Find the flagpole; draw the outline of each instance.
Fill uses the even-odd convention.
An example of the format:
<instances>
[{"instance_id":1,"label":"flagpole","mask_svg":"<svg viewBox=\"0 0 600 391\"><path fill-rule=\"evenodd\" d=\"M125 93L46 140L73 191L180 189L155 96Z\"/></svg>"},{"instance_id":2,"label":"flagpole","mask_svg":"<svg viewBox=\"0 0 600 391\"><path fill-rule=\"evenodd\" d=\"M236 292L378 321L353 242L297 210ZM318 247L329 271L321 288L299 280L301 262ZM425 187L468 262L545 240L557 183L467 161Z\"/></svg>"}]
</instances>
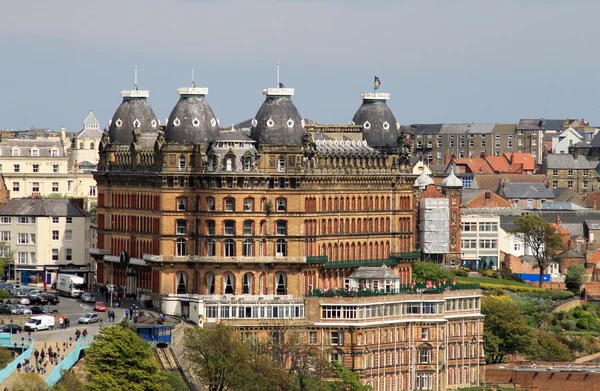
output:
<instances>
[{"instance_id":1,"label":"flagpole","mask_svg":"<svg viewBox=\"0 0 600 391\"><path fill-rule=\"evenodd\" d=\"M278 61L277 66L277 87L281 86L280 85L280 64Z\"/></svg>"}]
</instances>

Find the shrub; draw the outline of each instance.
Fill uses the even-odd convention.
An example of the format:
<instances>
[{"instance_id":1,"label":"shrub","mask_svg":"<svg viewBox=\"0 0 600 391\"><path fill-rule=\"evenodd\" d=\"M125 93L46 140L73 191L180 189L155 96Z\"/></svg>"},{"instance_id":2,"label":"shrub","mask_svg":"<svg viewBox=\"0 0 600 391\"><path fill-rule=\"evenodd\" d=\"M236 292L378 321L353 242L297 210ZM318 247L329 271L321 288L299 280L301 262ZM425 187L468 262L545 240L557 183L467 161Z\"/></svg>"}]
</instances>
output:
<instances>
[{"instance_id":1,"label":"shrub","mask_svg":"<svg viewBox=\"0 0 600 391\"><path fill-rule=\"evenodd\" d=\"M577 320L576 323L577 328L582 329L586 329L589 327L589 323L587 318L581 318Z\"/></svg>"},{"instance_id":2,"label":"shrub","mask_svg":"<svg viewBox=\"0 0 600 391\"><path fill-rule=\"evenodd\" d=\"M468 277L469 273L463 270L457 269L459 270L451 270L451 273L458 277Z\"/></svg>"}]
</instances>

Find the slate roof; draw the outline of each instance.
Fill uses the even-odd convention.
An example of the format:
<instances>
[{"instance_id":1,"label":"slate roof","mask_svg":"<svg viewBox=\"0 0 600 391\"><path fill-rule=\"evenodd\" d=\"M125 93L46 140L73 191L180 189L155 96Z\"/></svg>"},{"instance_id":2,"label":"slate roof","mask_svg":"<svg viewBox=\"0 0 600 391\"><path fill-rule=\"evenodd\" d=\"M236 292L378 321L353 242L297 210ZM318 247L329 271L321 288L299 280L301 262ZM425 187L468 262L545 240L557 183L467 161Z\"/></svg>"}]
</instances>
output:
<instances>
[{"instance_id":1,"label":"slate roof","mask_svg":"<svg viewBox=\"0 0 600 391\"><path fill-rule=\"evenodd\" d=\"M206 99L205 94L196 92L193 88L190 94L180 93L180 98L170 113L168 121L164 131L164 135L167 142L172 142L184 145L206 143L218 137L219 132L218 125L218 121L212 109Z\"/></svg>"},{"instance_id":2,"label":"slate roof","mask_svg":"<svg viewBox=\"0 0 600 391\"><path fill-rule=\"evenodd\" d=\"M545 174L533 174L529 175L517 174L476 174L472 177L474 178L471 188L488 189L495 191L497 190L501 179L505 179L509 183L543 183L545 180Z\"/></svg>"},{"instance_id":3,"label":"slate roof","mask_svg":"<svg viewBox=\"0 0 600 391\"><path fill-rule=\"evenodd\" d=\"M13 156L11 151L16 145L20 150L20 156L31 156L31 148L36 147L39 151L39 157L50 157L52 149L58 150L58 156L64 156L61 139L44 140L38 139L6 139L0 143L0 155L5 156Z\"/></svg>"},{"instance_id":4,"label":"slate roof","mask_svg":"<svg viewBox=\"0 0 600 391\"><path fill-rule=\"evenodd\" d=\"M364 140L370 145L374 147L380 147L395 148L397 144L397 139L400 134L400 126L393 113L387 104L385 99L382 99L365 96L362 104L357 111L352 119L352 124L363 126L362 132Z\"/></svg>"},{"instance_id":5,"label":"slate roof","mask_svg":"<svg viewBox=\"0 0 600 391\"><path fill-rule=\"evenodd\" d=\"M87 217L89 214L67 199L21 198L16 198L8 201L6 205L0 209L0 216L20 216L41 217L45 216L60 217Z\"/></svg>"},{"instance_id":6,"label":"slate roof","mask_svg":"<svg viewBox=\"0 0 600 391\"><path fill-rule=\"evenodd\" d=\"M581 196L571 189L563 188L552 188L555 195L554 202L568 202L573 203L580 206L586 207L585 202Z\"/></svg>"},{"instance_id":7,"label":"slate roof","mask_svg":"<svg viewBox=\"0 0 600 391\"><path fill-rule=\"evenodd\" d=\"M585 258L585 254L582 254L572 249L569 249L559 254L563 256L561 257L568 258Z\"/></svg>"},{"instance_id":8,"label":"slate roof","mask_svg":"<svg viewBox=\"0 0 600 391\"><path fill-rule=\"evenodd\" d=\"M496 123L493 128L492 133L497 134L495 133L504 134L514 134L516 130L517 124L500 124Z\"/></svg>"},{"instance_id":9,"label":"slate roof","mask_svg":"<svg viewBox=\"0 0 600 391\"><path fill-rule=\"evenodd\" d=\"M600 148L600 132L593 137L593 138L589 144L585 144L585 146L590 145L588 146Z\"/></svg>"},{"instance_id":10,"label":"slate roof","mask_svg":"<svg viewBox=\"0 0 600 391\"><path fill-rule=\"evenodd\" d=\"M399 278L392 269L385 265L380 266L382 267L368 267L362 266L358 268L348 277L354 279L386 279L390 280L393 279L397 280Z\"/></svg>"},{"instance_id":11,"label":"slate roof","mask_svg":"<svg viewBox=\"0 0 600 391\"><path fill-rule=\"evenodd\" d=\"M466 124L442 124L439 134L463 134L467 133L468 127L467 129L468 124L464 123Z\"/></svg>"},{"instance_id":12,"label":"slate roof","mask_svg":"<svg viewBox=\"0 0 600 391\"><path fill-rule=\"evenodd\" d=\"M518 130L545 130L543 129L552 130L562 130L566 119L545 119L540 118L536 119L521 119L517 127Z\"/></svg>"},{"instance_id":13,"label":"slate roof","mask_svg":"<svg viewBox=\"0 0 600 391\"><path fill-rule=\"evenodd\" d=\"M472 123L468 125L468 130L466 131L470 134L487 134L492 133L495 124L488 124Z\"/></svg>"},{"instance_id":14,"label":"slate roof","mask_svg":"<svg viewBox=\"0 0 600 391\"><path fill-rule=\"evenodd\" d=\"M442 124L411 124L410 127L411 128L414 135L427 135L431 134L431 135L439 133L442 127Z\"/></svg>"},{"instance_id":15,"label":"slate roof","mask_svg":"<svg viewBox=\"0 0 600 391\"><path fill-rule=\"evenodd\" d=\"M462 203L463 205L477 196L485 192L487 190L483 189L473 189L467 188L462 190Z\"/></svg>"},{"instance_id":16,"label":"slate roof","mask_svg":"<svg viewBox=\"0 0 600 391\"><path fill-rule=\"evenodd\" d=\"M588 161L586 157L582 155L577 155L577 160L573 155L569 154L550 154L546 156L546 164L548 169L562 169L585 170L594 170L598 164L598 161Z\"/></svg>"},{"instance_id":17,"label":"slate roof","mask_svg":"<svg viewBox=\"0 0 600 391\"><path fill-rule=\"evenodd\" d=\"M550 201L543 203L541 209L544 210L571 210L586 209L586 208L576 204L572 202L562 202Z\"/></svg>"},{"instance_id":18,"label":"slate roof","mask_svg":"<svg viewBox=\"0 0 600 391\"><path fill-rule=\"evenodd\" d=\"M547 188L545 184L541 183L507 183L505 188L503 188L503 194L506 198L511 199L517 198L522 199L554 199L554 194L551 190Z\"/></svg>"},{"instance_id":19,"label":"slate roof","mask_svg":"<svg viewBox=\"0 0 600 391\"><path fill-rule=\"evenodd\" d=\"M82 139L87 138L87 139L91 138L96 139L101 139L102 135L102 132L97 128L86 128L88 129L84 129L78 133L75 137L77 139Z\"/></svg>"},{"instance_id":20,"label":"slate roof","mask_svg":"<svg viewBox=\"0 0 600 391\"><path fill-rule=\"evenodd\" d=\"M216 139L216 141L238 141L249 142L253 141L252 139L243 133L239 131L235 130L225 130L227 131L222 131L218 132Z\"/></svg>"}]
</instances>

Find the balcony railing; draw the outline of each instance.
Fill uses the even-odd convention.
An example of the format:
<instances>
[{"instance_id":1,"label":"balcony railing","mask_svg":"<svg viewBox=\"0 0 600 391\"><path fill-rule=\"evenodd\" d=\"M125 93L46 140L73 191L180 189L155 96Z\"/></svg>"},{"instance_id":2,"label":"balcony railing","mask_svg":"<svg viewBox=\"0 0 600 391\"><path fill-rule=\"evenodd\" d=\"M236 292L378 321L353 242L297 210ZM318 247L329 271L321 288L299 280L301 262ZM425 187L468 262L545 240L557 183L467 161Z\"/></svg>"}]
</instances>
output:
<instances>
[{"instance_id":1,"label":"balcony railing","mask_svg":"<svg viewBox=\"0 0 600 391\"><path fill-rule=\"evenodd\" d=\"M397 259L389 258L387 259L380 259L360 260L338 261L328 262L324 264L323 268L328 269L352 268L356 267L365 266L373 266L375 267L385 265L392 266L390 265L395 265L398 263Z\"/></svg>"},{"instance_id":2,"label":"balcony railing","mask_svg":"<svg viewBox=\"0 0 600 391\"><path fill-rule=\"evenodd\" d=\"M339 289L335 290L321 290L317 289L309 291L309 297L364 297L383 296L398 295L421 294L441 294L445 292L455 291L480 289L479 283L463 284L443 284L434 288L432 287L427 287L425 283L420 283L413 285L401 285L398 289L388 290L374 290L361 288L356 290Z\"/></svg>"},{"instance_id":3,"label":"balcony railing","mask_svg":"<svg viewBox=\"0 0 600 391\"><path fill-rule=\"evenodd\" d=\"M212 257L204 256L165 256L148 254L144 254L143 259L145 261L158 262L193 262L216 263L306 263L306 257L300 256L288 256L284 257L268 256L244 257L245 256L228 257L216 256Z\"/></svg>"},{"instance_id":4,"label":"balcony railing","mask_svg":"<svg viewBox=\"0 0 600 391\"><path fill-rule=\"evenodd\" d=\"M110 255L111 251L110 249L93 248L89 248L89 254L92 255Z\"/></svg>"},{"instance_id":5,"label":"balcony railing","mask_svg":"<svg viewBox=\"0 0 600 391\"><path fill-rule=\"evenodd\" d=\"M411 260L415 260L420 259L421 255L421 251L412 251L408 252L402 252L392 253L389 255L393 258Z\"/></svg>"}]
</instances>

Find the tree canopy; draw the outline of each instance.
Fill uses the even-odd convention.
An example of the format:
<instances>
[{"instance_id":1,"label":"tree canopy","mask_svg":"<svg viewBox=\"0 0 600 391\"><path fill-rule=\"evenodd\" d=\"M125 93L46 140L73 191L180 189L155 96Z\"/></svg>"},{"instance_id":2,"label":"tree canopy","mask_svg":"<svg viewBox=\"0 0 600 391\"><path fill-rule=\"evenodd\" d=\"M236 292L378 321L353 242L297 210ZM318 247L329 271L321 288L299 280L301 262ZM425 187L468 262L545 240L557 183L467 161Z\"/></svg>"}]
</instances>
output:
<instances>
[{"instance_id":1,"label":"tree canopy","mask_svg":"<svg viewBox=\"0 0 600 391\"><path fill-rule=\"evenodd\" d=\"M561 235L548 223L540 217L535 215L522 215L512 222L517 226L510 232L515 236L522 240L525 247L530 249L538 267L540 276L539 286L541 287L543 282L543 276L550 263L558 258L558 254L563 250L563 241Z\"/></svg>"},{"instance_id":2,"label":"tree canopy","mask_svg":"<svg viewBox=\"0 0 600 391\"><path fill-rule=\"evenodd\" d=\"M531 341L531 328L525 323L517 305L508 296L490 296L482 299L481 313L485 315L484 324L484 348L487 356L486 358L489 363L497 363L501 362L507 354L523 353Z\"/></svg>"},{"instance_id":3,"label":"tree canopy","mask_svg":"<svg viewBox=\"0 0 600 391\"><path fill-rule=\"evenodd\" d=\"M431 262L415 262L412 269L412 274L413 278L417 280L417 282L435 281L441 281L445 278L451 282L455 277L455 275L436 264Z\"/></svg>"},{"instance_id":4,"label":"tree canopy","mask_svg":"<svg viewBox=\"0 0 600 391\"><path fill-rule=\"evenodd\" d=\"M133 331L128 327L115 326L103 328L99 334L94 337L94 341L86 353L86 369L88 373L88 382L86 386L89 391L119 390L136 391L172 391L172 387L167 383L165 375L160 370L149 345Z\"/></svg>"},{"instance_id":5,"label":"tree canopy","mask_svg":"<svg viewBox=\"0 0 600 391\"><path fill-rule=\"evenodd\" d=\"M15 380L10 387L9 391L47 391L48 387L44 380L38 375L32 372L18 374Z\"/></svg>"},{"instance_id":6,"label":"tree canopy","mask_svg":"<svg viewBox=\"0 0 600 391\"><path fill-rule=\"evenodd\" d=\"M566 288L574 292L579 292L581 286L585 280L586 272L587 274L585 267L582 265L573 265L567 268L565 279Z\"/></svg>"}]
</instances>

